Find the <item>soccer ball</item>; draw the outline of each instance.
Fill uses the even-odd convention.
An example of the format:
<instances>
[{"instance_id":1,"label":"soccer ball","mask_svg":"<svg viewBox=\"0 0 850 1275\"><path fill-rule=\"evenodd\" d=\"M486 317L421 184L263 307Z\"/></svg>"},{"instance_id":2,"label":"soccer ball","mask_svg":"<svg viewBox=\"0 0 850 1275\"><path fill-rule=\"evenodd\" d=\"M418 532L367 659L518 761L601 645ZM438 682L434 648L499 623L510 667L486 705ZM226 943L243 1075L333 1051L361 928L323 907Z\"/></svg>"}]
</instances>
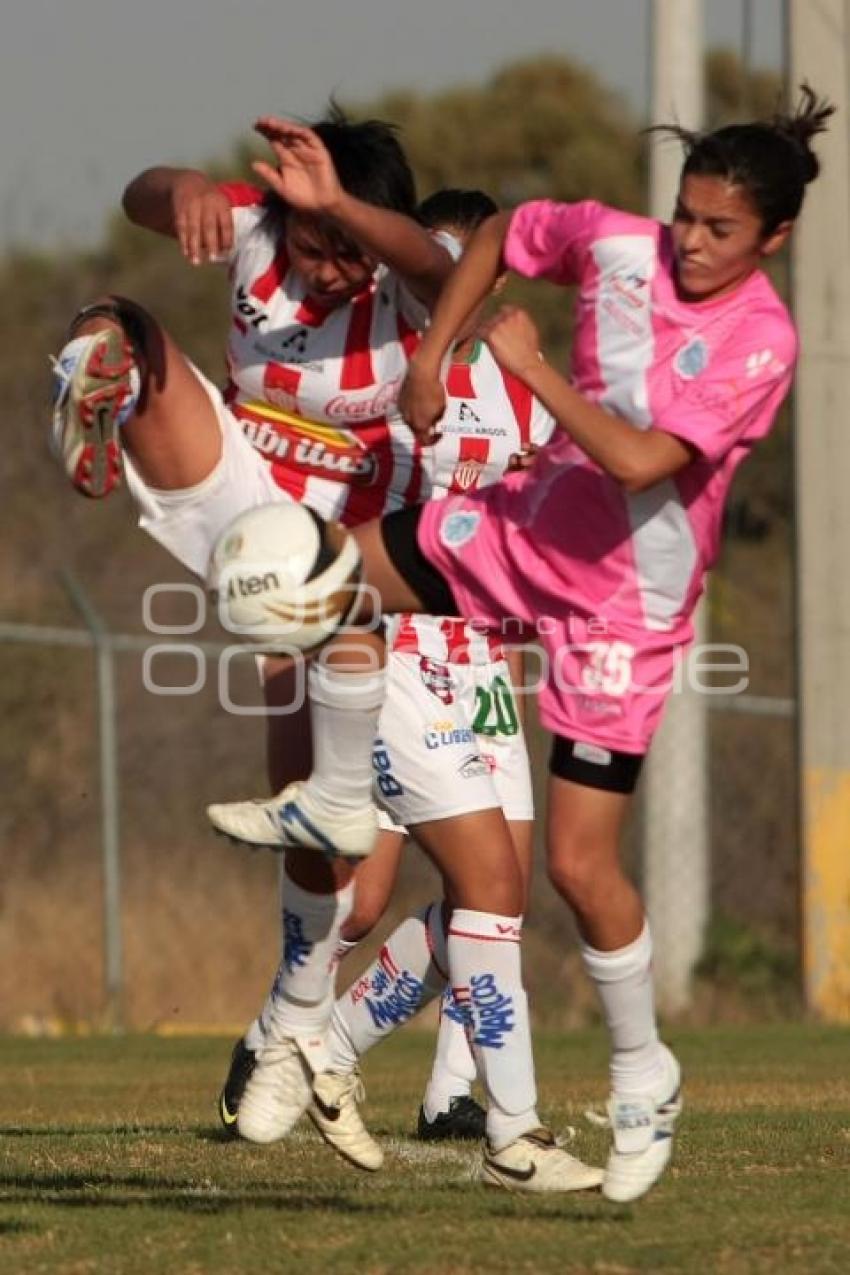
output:
<instances>
[{"instance_id":1,"label":"soccer ball","mask_svg":"<svg viewBox=\"0 0 850 1275\"><path fill-rule=\"evenodd\" d=\"M287 653L313 650L329 639L349 617L357 601L362 559L356 542L338 522L326 522L302 504L283 502L257 507L238 515L222 532L211 555L207 582L217 603L219 619L225 629L267 649Z\"/></svg>"}]
</instances>

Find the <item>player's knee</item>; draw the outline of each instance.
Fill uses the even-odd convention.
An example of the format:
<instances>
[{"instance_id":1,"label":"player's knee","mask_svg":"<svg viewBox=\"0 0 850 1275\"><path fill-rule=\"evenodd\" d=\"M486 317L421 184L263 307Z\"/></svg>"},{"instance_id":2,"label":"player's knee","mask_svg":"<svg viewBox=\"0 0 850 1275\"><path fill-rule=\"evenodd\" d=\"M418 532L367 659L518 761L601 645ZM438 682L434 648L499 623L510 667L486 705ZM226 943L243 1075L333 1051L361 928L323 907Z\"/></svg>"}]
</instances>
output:
<instances>
[{"instance_id":1,"label":"player's knee","mask_svg":"<svg viewBox=\"0 0 850 1275\"><path fill-rule=\"evenodd\" d=\"M572 844L555 846L550 852L547 867L549 879L554 888L569 904L582 910L591 905L603 889L606 872L606 858L598 854L593 844L576 839Z\"/></svg>"}]
</instances>

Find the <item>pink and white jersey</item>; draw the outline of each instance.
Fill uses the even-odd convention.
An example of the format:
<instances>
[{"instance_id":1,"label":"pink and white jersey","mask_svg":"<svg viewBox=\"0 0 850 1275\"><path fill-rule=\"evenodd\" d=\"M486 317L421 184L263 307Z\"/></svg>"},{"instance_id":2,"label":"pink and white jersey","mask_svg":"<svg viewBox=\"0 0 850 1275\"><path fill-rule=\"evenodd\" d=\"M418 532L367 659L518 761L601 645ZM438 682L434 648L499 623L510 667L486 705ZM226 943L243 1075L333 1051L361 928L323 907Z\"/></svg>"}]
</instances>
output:
<instances>
[{"instance_id":1,"label":"pink and white jersey","mask_svg":"<svg viewBox=\"0 0 850 1275\"><path fill-rule=\"evenodd\" d=\"M701 590L704 571L716 558L724 501L734 472L756 441L767 433L791 382L797 350L796 334L786 309L764 274L757 271L730 293L698 303L684 302L676 295L670 229L657 221L590 202L568 204L540 201L519 206L511 220L505 246L505 262L519 274L579 286L571 379L580 393L642 429L654 427L679 437L693 448L696 458L675 476L639 494L628 494L563 434L514 493L513 512L523 522L546 503L549 482L559 474L558 499L570 506L559 523L559 537L512 538L511 547L517 571L533 571L538 579L550 572L555 597L565 562L569 561L570 601L586 614L684 639L690 634L689 619ZM529 505L523 516L516 504Z\"/></svg>"},{"instance_id":2,"label":"pink and white jersey","mask_svg":"<svg viewBox=\"0 0 850 1275\"><path fill-rule=\"evenodd\" d=\"M352 525L408 505L421 497L419 450L396 410L397 394L420 331L427 321L427 310L391 271L380 265L368 287L346 305L326 310L305 296L303 281L290 267L282 240L263 226L263 191L248 184L222 184L220 188L233 207L234 245L229 261L232 290L232 322L227 351L229 379L224 398L251 442L269 462L273 477L280 487L324 516Z\"/></svg>"},{"instance_id":3,"label":"pink and white jersey","mask_svg":"<svg viewBox=\"0 0 850 1275\"><path fill-rule=\"evenodd\" d=\"M440 500L451 494L471 491L498 481L504 475L510 458L530 445L541 447L551 440L555 420L518 378L501 368L484 342L477 342L468 360L452 361L445 376L446 410L439 423L440 437L435 444L423 449L423 497ZM479 665L504 657L501 642L482 625L470 624L463 620L416 614L398 617L390 631L391 649L444 662Z\"/></svg>"},{"instance_id":4,"label":"pink and white jersey","mask_svg":"<svg viewBox=\"0 0 850 1275\"><path fill-rule=\"evenodd\" d=\"M582 394L639 427L665 430L688 442L695 456L679 473L639 494L629 494L563 434L541 453L534 467L487 488L425 504L418 526L418 544L452 589L462 614L484 625L508 624L535 640L543 660L539 711L544 726L592 750L587 759L608 765L612 749L641 755L648 748L672 685L676 658L692 634L690 619L708 567L716 555L725 496L736 467L769 427L791 381L797 341L788 314L766 278L757 271L728 295L689 305L676 296L669 227L592 203L565 205L542 202L522 205L512 217L505 248L506 263L518 272L579 286L577 324L573 344L573 381Z\"/></svg>"}]
</instances>

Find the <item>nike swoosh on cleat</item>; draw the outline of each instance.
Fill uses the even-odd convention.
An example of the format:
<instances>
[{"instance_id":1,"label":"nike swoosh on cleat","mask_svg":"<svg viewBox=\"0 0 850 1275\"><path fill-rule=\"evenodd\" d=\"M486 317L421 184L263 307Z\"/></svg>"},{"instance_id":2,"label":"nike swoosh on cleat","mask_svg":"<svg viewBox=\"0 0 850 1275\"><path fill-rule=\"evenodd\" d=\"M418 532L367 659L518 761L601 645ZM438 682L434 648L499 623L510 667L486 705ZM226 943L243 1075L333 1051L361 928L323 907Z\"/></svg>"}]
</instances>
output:
<instances>
[{"instance_id":1,"label":"nike swoosh on cleat","mask_svg":"<svg viewBox=\"0 0 850 1275\"><path fill-rule=\"evenodd\" d=\"M536 1175L536 1165L531 1165L526 1169L522 1170L518 1169L513 1169L499 1165L494 1161L487 1159L484 1163L498 1174L521 1182L528 1182Z\"/></svg>"},{"instance_id":2,"label":"nike swoosh on cleat","mask_svg":"<svg viewBox=\"0 0 850 1275\"><path fill-rule=\"evenodd\" d=\"M225 1125L232 1125L236 1123L238 1118L238 1112L231 1113L224 1101L222 1101L220 1107L220 1113L222 1121Z\"/></svg>"},{"instance_id":3,"label":"nike swoosh on cleat","mask_svg":"<svg viewBox=\"0 0 850 1275\"><path fill-rule=\"evenodd\" d=\"M325 1104L319 1096L314 1092L312 1095L313 1102L325 1119L334 1122L340 1118L341 1110L340 1108L331 1107Z\"/></svg>"}]
</instances>

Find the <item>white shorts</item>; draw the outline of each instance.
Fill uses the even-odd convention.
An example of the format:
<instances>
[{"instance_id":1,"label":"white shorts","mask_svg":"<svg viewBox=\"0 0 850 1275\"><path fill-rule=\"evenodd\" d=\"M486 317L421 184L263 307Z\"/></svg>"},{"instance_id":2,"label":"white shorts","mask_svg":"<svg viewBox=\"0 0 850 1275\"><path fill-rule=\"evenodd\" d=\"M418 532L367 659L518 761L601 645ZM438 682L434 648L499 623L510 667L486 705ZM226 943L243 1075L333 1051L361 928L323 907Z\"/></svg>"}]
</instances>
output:
<instances>
[{"instance_id":1,"label":"white shorts","mask_svg":"<svg viewBox=\"0 0 850 1275\"><path fill-rule=\"evenodd\" d=\"M442 664L415 654L391 652L388 659L386 696L373 753L376 797L396 825L410 825L501 806L508 820L531 820L533 816L532 783L524 735L517 715L508 666L504 660L478 665Z\"/></svg>"},{"instance_id":2,"label":"white shorts","mask_svg":"<svg viewBox=\"0 0 850 1275\"><path fill-rule=\"evenodd\" d=\"M139 525L177 559L201 578L205 578L212 548L221 532L234 517L248 509L272 502L288 501L292 498L274 482L267 462L246 438L238 421L225 405L219 391L198 369L193 368L216 413L222 436L222 456L213 471L202 482L191 488L163 491L150 487L136 471L129 456L124 456L128 488L139 510Z\"/></svg>"}]
</instances>

